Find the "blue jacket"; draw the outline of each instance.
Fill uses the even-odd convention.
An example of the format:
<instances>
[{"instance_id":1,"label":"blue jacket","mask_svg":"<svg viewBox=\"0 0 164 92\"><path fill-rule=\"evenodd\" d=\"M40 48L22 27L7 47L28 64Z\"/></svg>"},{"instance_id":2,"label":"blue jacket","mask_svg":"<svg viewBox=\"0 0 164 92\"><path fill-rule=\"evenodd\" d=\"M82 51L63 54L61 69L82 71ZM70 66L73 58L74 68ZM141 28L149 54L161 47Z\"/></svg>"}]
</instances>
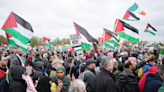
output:
<instances>
[{"instance_id":1,"label":"blue jacket","mask_svg":"<svg viewBox=\"0 0 164 92\"><path fill-rule=\"evenodd\" d=\"M149 68L153 66L149 63L147 64L145 64L142 68L143 72L143 76L147 71L148 73Z\"/></svg>"},{"instance_id":2,"label":"blue jacket","mask_svg":"<svg viewBox=\"0 0 164 92\"><path fill-rule=\"evenodd\" d=\"M76 79L77 78L78 78L77 68L78 70L80 63L80 61L78 61L77 60L76 65L73 66L71 72L70 76L72 76L73 73ZM69 74L70 70L69 64L65 64L67 65L65 66L67 74Z\"/></svg>"},{"instance_id":3,"label":"blue jacket","mask_svg":"<svg viewBox=\"0 0 164 92\"><path fill-rule=\"evenodd\" d=\"M157 92L160 87L162 86L162 82L163 82L159 75L157 73L155 74L149 74L146 76L146 80L145 85L143 91L144 92Z\"/></svg>"}]
</instances>

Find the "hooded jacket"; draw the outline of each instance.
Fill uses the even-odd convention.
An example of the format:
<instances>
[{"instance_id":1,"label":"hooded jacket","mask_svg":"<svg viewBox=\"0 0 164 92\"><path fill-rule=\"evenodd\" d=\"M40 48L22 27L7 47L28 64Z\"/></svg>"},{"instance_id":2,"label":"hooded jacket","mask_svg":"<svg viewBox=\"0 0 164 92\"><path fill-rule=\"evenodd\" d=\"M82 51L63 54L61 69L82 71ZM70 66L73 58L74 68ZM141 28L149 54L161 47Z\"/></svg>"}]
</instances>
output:
<instances>
[{"instance_id":1,"label":"hooded jacket","mask_svg":"<svg viewBox=\"0 0 164 92\"><path fill-rule=\"evenodd\" d=\"M38 77L46 76L45 75L45 74L42 68L44 65L44 63L39 61L37 62L35 62L34 67L35 71L33 77L34 84L36 79L37 81Z\"/></svg>"},{"instance_id":2,"label":"hooded jacket","mask_svg":"<svg viewBox=\"0 0 164 92\"><path fill-rule=\"evenodd\" d=\"M22 78L22 74L24 73L25 68L21 66L15 66L11 72L11 76L13 80L13 82L10 88L10 92L26 92L26 88L27 86L25 82Z\"/></svg>"},{"instance_id":3,"label":"hooded jacket","mask_svg":"<svg viewBox=\"0 0 164 92\"><path fill-rule=\"evenodd\" d=\"M150 67L149 71L144 74L138 83L138 84L140 91L141 92L143 92L144 86L146 80L146 76L151 73L155 74L157 70L158 67L156 66L154 67Z\"/></svg>"},{"instance_id":4,"label":"hooded jacket","mask_svg":"<svg viewBox=\"0 0 164 92\"><path fill-rule=\"evenodd\" d=\"M157 92L160 87L162 86L162 82L163 82L159 75L157 73L155 74L150 74L152 73L148 74L146 78L146 82L144 87L143 92Z\"/></svg>"}]
</instances>

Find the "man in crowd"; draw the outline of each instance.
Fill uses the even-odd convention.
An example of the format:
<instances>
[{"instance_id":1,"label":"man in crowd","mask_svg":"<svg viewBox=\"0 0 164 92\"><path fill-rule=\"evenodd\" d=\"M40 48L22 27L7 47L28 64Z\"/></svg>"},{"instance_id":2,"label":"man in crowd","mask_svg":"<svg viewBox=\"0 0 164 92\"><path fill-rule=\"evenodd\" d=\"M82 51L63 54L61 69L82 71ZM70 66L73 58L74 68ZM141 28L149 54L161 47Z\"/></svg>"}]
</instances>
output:
<instances>
[{"instance_id":1,"label":"man in crowd","mask_svg":"<svg viewBox=\"0 0 164 92\"><path fill-rule=\"evenodd\" d=\"M87 68L83 71L86 72L84 75L84 81L87 85L86 84L87 90L86 88L87 92L95 92L94 82L96 74L95 73L94 68L96 67L96 63L97 61L96 60L88 59L86 60L86 64ZM88 71L89 72L87 72L87 71Z\"/></svg>"},{"instance_id":2,"label":"man in crowd","mask_svg":"<svg viewBox=\"0 0 164 92\"><path fill-rule=\"evenodd\" d=\"M21 58L23 51L21 49L17 49L16 53L11 61L10 67L10 71L12 71L13 67L18 66L23 66L24 68L24 62L22 58Z\"/></svg>"},{"instance_id":3,"label":"man in crowd","mask_svg":"<svg viewBox=\"0 0 164 92\"><path fill-rule=\"evenodd\" d=\"M107 92L111 91L112 92L116 92L116 89L114 81L112 77L112 73L111 72L113 69L114 65L113 58L105 56L104 56L101 61L101 72L96 76L95 81L95 92Z\"/></svg>"},{"instance_id":4,"label":"man in crowd","mask_svg":"<svg viewBox=\"0 0 164 92\"><path fill-rule=\"evenodd\" d=\"M123 72L119 74L118 79L116 83L117 92L139 92L139 88L137 82L137 74L133 71L143 66L147 62L152 59L156 57L152 54L153 55L151 55L147 58L140 62L135 65L135 63L133 61L129 60L125 61L124 65L125 67L124 71Z\"/></svg>"}]
</instances>

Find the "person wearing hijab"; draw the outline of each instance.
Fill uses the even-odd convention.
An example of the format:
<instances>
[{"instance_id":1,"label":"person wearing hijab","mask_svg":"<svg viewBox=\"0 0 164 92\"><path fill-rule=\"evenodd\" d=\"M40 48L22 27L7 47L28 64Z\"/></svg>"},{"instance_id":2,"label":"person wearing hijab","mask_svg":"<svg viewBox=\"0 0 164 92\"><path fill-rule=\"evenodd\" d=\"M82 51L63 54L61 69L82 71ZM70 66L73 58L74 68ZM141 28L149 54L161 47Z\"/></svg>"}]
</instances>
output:
<instances>
[{"instance_id":1,"label":"person wearing hijab","mask_svg":"<svg viewBox=\"0 0 164 92\"><path fill-rule=\"evenodd\" d=\"M64 66L58 66L56 70L57 74L57 76L52 79L53 82L51 88L51 92L69 92L69 87L71 78L70 80L70 78L66 76L66 71Z\"/></svg>"},{"instance_id":2,"label":"person wearing hijab","mask_svg":"<svg viewBox=\"0 0 164 92\"><path fill-rule=\"evenodd\" d=\"M37 89L38 92L51 92L50 88L52 83L52 82L48 76L44 76L40 78L36 89Z\"/></svg>"}]
</instances>

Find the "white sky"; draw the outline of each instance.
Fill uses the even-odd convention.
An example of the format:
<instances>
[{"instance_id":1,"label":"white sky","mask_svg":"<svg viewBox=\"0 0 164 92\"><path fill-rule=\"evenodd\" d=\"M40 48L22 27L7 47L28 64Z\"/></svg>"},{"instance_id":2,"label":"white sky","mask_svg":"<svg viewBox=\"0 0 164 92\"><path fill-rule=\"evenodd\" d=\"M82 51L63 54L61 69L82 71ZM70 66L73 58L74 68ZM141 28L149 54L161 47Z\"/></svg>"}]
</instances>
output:
<instances>
[{"instance_id":1,"label":"white sky","mask_svg":"<svg viewBox=\"0 0 164 92\"><path fill-rule=\"evenodd\" d=\"M76 34L75 29L73 25L73 21L75 22L84 28L95 38L101 37L101 36L103 32L103 28L113 31L113 29L114 23L116 18L122 19L124 15L128 8L134 4L136 2L140 8L141 10L145 11L147 15L145 16L135 13L135 15L139 17L141 21L126 21L125 19L125 22L133 26L139 30L139 33L140 39L142 35L144 30L146 29L147 23L150 23L157 31L157 32L156 36L154 36L149 33L144 33L143 39L144 41L155 42L164 42L164 8L164 0L1 0L0 3L0 27L2 27L7 18L11 12L12 11L27 21L32 25L34 32L34 36L40 37L41 38L44 36L50 38L51 38L51 40L55 39L56 37L63 38L69 38L70 33L71 34ZM0 29L0 35L5 35L4 31Z\"/></svg>"}]
</instances>

